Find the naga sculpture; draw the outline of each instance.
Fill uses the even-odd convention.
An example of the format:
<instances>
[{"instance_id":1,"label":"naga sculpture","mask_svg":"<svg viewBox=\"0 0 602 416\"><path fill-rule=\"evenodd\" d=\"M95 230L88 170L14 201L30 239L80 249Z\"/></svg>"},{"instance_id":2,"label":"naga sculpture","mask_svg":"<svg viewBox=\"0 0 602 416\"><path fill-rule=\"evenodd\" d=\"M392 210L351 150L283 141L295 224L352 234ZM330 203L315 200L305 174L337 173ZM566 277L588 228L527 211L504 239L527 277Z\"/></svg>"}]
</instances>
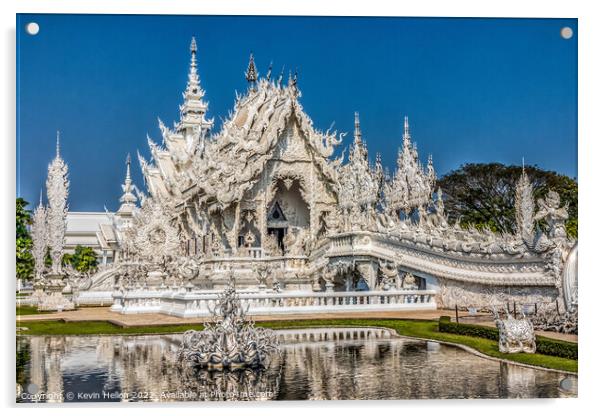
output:
<instances>
[{"instance_id":1,"label":"naga sculpture","mask_svg":"<svg viewBox=\"0 0 602 416\"><path fill-rule=\"evenodd\" d=\"M189 330L184 333L181 347L178 353L178 358L182 365L212 369L259 368L265 367L273 354L280 352L276 335L271 329L255 327L253 322L247 319L240 300L231 281L227 288L220 296L215 307L212 311L212 321L205 324L205 329L201 331Z\"/></svg>"}]
</instances>

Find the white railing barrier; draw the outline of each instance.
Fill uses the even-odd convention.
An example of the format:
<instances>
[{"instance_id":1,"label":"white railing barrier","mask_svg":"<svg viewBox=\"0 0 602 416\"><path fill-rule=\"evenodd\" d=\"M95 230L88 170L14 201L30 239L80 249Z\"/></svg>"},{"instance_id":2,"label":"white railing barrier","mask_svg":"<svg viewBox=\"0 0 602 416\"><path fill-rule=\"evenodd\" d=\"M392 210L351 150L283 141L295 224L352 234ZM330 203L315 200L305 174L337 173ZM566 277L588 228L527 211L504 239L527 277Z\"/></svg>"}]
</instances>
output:
<instances>
[{"instance_id":1,"label":"white railing barrier","mask_svg":"<svg viewBox=\"0 0 602 416\"><path fill-rule=\"evenodd\" d=\"M435 291L431 290L400 291L333 292L243 293L239 294L242 305L251 315L257 315L309 313L348 311L383 311L406 310L436 310ZM212 293L141 291L132 291L124 294L120 293L112 294L115 300L112 310L126 314L147 313L161 313L183 317L199 317L210 316L210 312L214 307L219 294Z\"/></svg>"}]
</instances>

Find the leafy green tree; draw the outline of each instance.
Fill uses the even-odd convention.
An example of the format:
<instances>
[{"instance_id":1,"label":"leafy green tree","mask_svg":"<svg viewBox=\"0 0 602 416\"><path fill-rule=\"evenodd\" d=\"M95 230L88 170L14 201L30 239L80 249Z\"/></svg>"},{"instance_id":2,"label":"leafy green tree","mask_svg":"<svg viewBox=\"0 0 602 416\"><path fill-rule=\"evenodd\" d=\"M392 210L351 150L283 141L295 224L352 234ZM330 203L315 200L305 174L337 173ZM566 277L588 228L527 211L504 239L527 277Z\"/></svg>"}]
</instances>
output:
<instances>
[{"instance_id":1,"label":"leafy green tree","mask_svg":"<svg viewBox=\"0 0 602 416\"><path fill-rule=\"evenodd\" d=\"M73 254L64 254L62 261L63 265L69 264L79 272L86 273L95 271L98 265L98 261L97 256L95 252L92 248L79 245L76 245L75 249Z\"/></svg>"},{"instance_id":2,"label":"leafy green tree","mask_svg":"<svg viewBox=\"0 0 602 416\"><path fill-rule=\"evenodd\" d=\"M32 278L34 269L34 260L31 251L33 243L29 232L28 227L32 222L31 212L25 208L29 203L22 198L17 198L16 201L16 277L25 280Z\"/></svg>"},{"instance_id":3,"label":"leafy green tree","mask_svg":"<svg viewBox=\"0 0 602 416\"><path fill-rule=\"evenodd\" d=\"M511 233L515 231L515 219L514 200L516 184L522 172L522 166L509 166L497 163L487 164L466 164L442 177L438 182L444 194L445 207L451 221L459 221L461 226L466 227L473 225L478 228L489 227L494 231ZM578 226L578 185L576 180L569 177L555 172L542 170L536 166L525 166L525 170L533 186L533 192L535 201L545 196L549 190L554 190L559 194L562 205L568 204L569 219L566 224L567 232L569 236L576 238Z\"/></svg>"}]
</instances>

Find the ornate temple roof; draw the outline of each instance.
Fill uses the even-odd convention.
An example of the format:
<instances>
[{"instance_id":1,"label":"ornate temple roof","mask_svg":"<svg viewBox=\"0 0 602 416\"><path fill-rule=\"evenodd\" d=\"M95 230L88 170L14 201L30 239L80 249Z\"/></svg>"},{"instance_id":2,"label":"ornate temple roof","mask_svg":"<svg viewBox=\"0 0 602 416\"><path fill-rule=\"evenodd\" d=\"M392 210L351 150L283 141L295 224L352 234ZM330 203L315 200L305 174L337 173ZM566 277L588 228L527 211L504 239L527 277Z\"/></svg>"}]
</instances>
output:
<instances>
[{"instance_id":1,"label":"ornate temple roof","mask_svg":"<svg viewBox=\"0 0 602 416\"><path fill-rule=\"evenodd\" d=\"M159 122L165 146L160 146L148 137L149 146L152 156L152 164L139 155L140 164L151 195L160 200L181 202L189 196L185 193L193 187L201 193L206 201L216 201L222 208L242 199L245 192L256 183L268 160L278 156L275 154L280 134L288 129L297 129L305 139L308 153L306 159L316 164L325 181L335 187L337 175L335 167L338 162L330 160L335 146L343 140L334 132L321 132L315 129L298 100L300 93L295 76L290 75L288 85L282 85L281 79L275 82L268 78L259 78L252 56L245 75L249 83L249 90L242 96L237 96L234 110L224 122L220 132L209 137L208 133L214 122L205 120L207 106L201 99L205 92L201 90L196 69L196 44L193 39L192 55L187 88L184 94L185 102L181 107L182 118L172 131ZM192 118L190 111L193 107L197 111Z\"/></svg>"}]
</instances>

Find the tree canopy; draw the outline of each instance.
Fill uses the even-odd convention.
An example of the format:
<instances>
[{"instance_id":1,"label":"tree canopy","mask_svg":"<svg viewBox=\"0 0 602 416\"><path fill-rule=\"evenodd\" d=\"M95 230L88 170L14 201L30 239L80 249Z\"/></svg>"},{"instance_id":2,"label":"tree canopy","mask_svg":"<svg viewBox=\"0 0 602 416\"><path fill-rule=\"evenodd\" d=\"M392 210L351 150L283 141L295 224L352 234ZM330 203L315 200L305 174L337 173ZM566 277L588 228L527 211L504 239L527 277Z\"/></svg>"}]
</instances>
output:
<instances>
[{"instance_id":1,"label":"tree canopy","mask_svg":"<svg viewBox=\"0 0 602 416\"><path fill-rule=\"evenodd\" d=\"M75 249L73 254L64 254L62 261L63 265L69 264L78 271L81 272L86 273L95 271L98 265L98 261L97 256L95 252L92 248L79 245L76 245Z\"/></svg>"},{"instance_id":2,"label":"tree canopy","mask_svg":"<svg viewBox=\"0 0 602 416\"><path fill-rule=\"evenodd\" d=\"M515 232L515 213L514 206L515 188L524 167L519 166L509 166L497 163L487 164L466 164L438 179L438 185L443 191L446 211L451 222L459 221L461 226L466 227L472 225L478 228L488 227L497 232ZM571 237L577 238L578 214L578 186L576 180L555 172L542 170L536 166L525 166L524 168L532 184L534 200L542 199L551 189L559 194L562 205L568 204L569 219L566 224L567 233Z\"/></svg>"},{"instance_id":3,"label":"tree canopy","mask_svg":"<svg viewBox=\"0 0 602 416\"><path fill-rule=\"evenodd\" d=\"M33 276L34 264L34 260L31 253L32 241L28 228L32 221L31 212L25 208L30 204L22 198L17 198L16 201L16 277L22 279L28 279Z\"/></svg>"}]
</instances>

